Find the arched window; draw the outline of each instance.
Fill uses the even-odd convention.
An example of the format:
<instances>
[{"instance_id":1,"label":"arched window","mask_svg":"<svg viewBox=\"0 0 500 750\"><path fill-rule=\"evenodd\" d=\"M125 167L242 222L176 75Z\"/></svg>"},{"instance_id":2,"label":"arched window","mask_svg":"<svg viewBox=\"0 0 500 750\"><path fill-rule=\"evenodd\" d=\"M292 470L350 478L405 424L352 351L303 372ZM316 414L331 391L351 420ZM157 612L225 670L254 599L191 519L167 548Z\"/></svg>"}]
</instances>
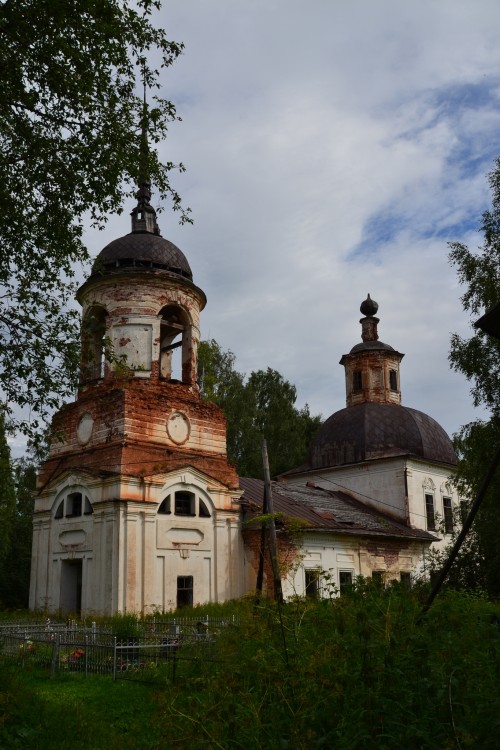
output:
<instances>
[{"instance_id":1,"label":"arched window","mask_svg":"<svg viewBox=\"0 0 500 750\"><path fill-rule=\"evenodd\" d=\"M93 514L93 508L89 498L81 492L71 492L58 502L54 515L54 519L60 520L64 518L80 518L83 516L88 516Z\"/></svg>"},{"instance_id":2,"label":"arched window","mask_svg":"<svg viewBox=\"0 0 500 750\"><path fill-rule=\"evenodd\" d=\"M183 490L179 490L172 494L167 495L161 502L157 510L158 515L169 515L173 512L176 516L191 516L193 517L197 515L201 518L211 518L211 514L208 503L204 500L197 496L192 492Z\"/></svg>"},{"instance_id":3,"label":"arched window","mask_svg":"<svg viewBox=\"0 0 500 750\"><path fill-rule=\"evenodd\" d=\"M177 305L168 305L160 311L160 377L169 380L174 380L186 383L192 383L196 380L193 370L191 343L191 325L187 313Z\"/></svg>"},{"instance_id":4,"label":"arched window","mask_svg":"<svg viewBox=\"0 0 500 750\"><path fill-rule=\"evenodd\" d=\"M81 369L80 380L82 383L103 378L105 374L105 347L106 319L107 313L105 309L98 306L94 306L88 310L82 323L81 336L82 342Z\"/></svg>"},{"instance_id":5,"label":"arched window","mask_svg":"<svg viewBox=\"0 0 500 750\"><path fill-rule=\"evenodd\" d=\"M171 499L169 494L161 503L158 509L158 514L170 514L171 512Z\"/></svg>"},{"instance_id":6,"label":"arched window","mask_svg":"<svg viewBox=\"0 0 500 750\"><path fill-rule=\"evenodd\" d=\"M199 501L199 516L201 517L208 518L212 517L205 502L200 498Z\"/></svg>"}]
</instances>

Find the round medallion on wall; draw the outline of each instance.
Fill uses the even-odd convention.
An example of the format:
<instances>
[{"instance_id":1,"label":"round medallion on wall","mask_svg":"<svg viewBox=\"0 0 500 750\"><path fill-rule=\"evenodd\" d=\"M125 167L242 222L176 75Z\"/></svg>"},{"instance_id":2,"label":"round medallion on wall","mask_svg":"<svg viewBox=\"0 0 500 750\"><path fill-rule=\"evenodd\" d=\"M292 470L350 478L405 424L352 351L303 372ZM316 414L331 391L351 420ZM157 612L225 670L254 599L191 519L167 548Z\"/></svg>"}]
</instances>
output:
<instances>
[{"instance_id":1,"label":"round medallion on wall","mask_svg":"<svg viewBox=\"0 0 500 750\"><path fill-rule=\"evenodd\" d=\"M94 423L94 421L90 413L84 413L81 417L78 424L76 432L77 432L77 437L80 443L84 444L88 443L91 437Z\"/></svg>"},{"instance_id":2,"label":"round medallion on wall","mask_svg":"<svg viewBox=\"0 0 500 750\"><path fill-rule=\"evenodd\" d=\"M188 418L184 413L176 411L170 415L167 421L166 427L168 435L171 439L171 440L177 444L182 444L188 439L190 432L190 423Z\"/></svg>"}]
</instances>

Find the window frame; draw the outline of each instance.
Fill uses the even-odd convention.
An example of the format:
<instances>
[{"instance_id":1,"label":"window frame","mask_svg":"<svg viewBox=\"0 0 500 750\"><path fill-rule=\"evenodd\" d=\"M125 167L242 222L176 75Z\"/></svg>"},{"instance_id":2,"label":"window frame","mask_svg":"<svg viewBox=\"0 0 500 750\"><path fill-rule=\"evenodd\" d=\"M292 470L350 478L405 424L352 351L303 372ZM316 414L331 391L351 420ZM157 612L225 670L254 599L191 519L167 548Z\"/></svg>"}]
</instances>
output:
<instances>
[{"instance_id":1,"label":"window frame","mask_svg":"<svg viewBox=\"0 0 500 750\"><path fill-rule=\"evenodd\" d=\"M318 568L304 568L304 593L305 597L312 600L318 600L321 596L321 570Z\"/></svg>"},{"instance_id":2,"label":"window frame","mask_svg":"<svg viewBox=\"0 0 500 750\"><path fill-rule=\"evenodd\" d=\"M352 588L354 581L354 573L353 569L341 569L338 571L339 591L341 595ZM350 577L349 583L342 581L342 576L347 575Z\"/></svg>"},{"instance_id":3,"label":"window frame","mask_svg":"<svg viewBox=\"0 0 500 750\"><path fill-rule=\"evenodd\" d=\"M385 589L385 577L386 571L378 569L379 570L372 570L371 575L372 582L375 586L381 590Z\"/></svg>"},{"instance_id":4,"label":"window frame","mask_svg":"<svg viewBox=\"0 0 500 750\"><path fill-rule=\"evenodd\" d=\"M448 534L452 534L454 531L453 506L452 498L449 496L443 496L443 517L445 533Z\"/></svg>"},{"instance_id":5,"label":"window frame","mask_svg":"<svg viewBox=\"0 0 500 750\"><path fill-rule=\"evenodd\" d=\"M436 531L436 524L435 509L434 494L429 492L425 492L424 497L426 520L426 524L427 530L432 531Z\"/></svg>"},{"instance_id":6,"label":"window frame","mask_svg":"<svg viewBox=\"0 0 500 750\"><path fill-rule=\"evenodd\" d=\"M362 370L353 370L352 377L352 387L353 393L359 393L363 392L363 375Z\"/></svg>"},{"instance_id":7,"label":"window frame","mask_svg":"<svg viewBox=\"0 0 500 750\"><path fill-rule=\"evenodd\" d=\"M192 607L194 602L194 577L192 576L177 576L176 602L178 610L185 607ZM184 596L184 592L187 592L187 597ZM186 601L182 600L186 599Z\"/></svg>"},{"instance_id":8,"label":"window frame","mask_svg":"<svg viewBox=\"0 0 500 750\"><path fill-rule=\"evenodd\" d=\"M196 517L196 497L194 493L186 490L179 490L174 493L174 515L186 517ZM186 512L183 508L183 505L187 509L189 503L189 511Z\"/></svg>"},{"instance_id":9,"label":"window frame","mask_svg":"<svg viewBox=\"0 0 500 750\"><path fill-rule=\"evenodd\" d=\"M397 393L398 391L398 382L397 371L394 369L390 369L389 372L389 387L391 392L393 392Z\"/></svg>"}]
</instances>

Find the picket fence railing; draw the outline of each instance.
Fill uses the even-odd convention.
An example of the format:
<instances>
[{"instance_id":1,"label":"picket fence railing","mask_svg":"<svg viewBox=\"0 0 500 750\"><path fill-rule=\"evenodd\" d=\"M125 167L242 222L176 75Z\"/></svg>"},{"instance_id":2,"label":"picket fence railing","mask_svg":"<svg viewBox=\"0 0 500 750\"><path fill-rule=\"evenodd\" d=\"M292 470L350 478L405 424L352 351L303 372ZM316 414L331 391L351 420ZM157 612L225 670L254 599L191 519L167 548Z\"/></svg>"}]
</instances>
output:
<instances>
[{"instance_id":1,"label":"picket fence railing","mask_svg":"<svg viewBox=\"0 0 500 750\"><path fill-rule=\"evenodd\" d=\"M117 679L158 680L176 681L180 666L185 670L198 672L220 662L217 652L217 638L223 628L237 624L234 617L231 622L218 618L205 618L198 619L188 618L151 619L140 621L133 627L134 634L121 637L108 629L98 628L94 622L90 627L78 625L74 622L66 623L42 622L4 624L0 626L0 658L15 660L22 667L35 666L47 669L53 678L59 673L99 674Z\"/></svg>"}]
</instances>

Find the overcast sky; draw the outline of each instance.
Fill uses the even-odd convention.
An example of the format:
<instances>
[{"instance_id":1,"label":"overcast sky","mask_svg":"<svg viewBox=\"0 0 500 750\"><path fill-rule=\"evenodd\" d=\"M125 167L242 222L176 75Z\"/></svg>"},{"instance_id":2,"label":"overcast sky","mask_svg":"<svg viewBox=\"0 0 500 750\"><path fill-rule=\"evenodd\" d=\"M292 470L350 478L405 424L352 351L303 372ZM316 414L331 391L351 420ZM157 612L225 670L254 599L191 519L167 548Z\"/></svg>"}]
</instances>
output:
<instances>
[{"instance_id":1,"label":"overcast sky","mask_svg":"<svg viewBox=\"0 0 500 750\"><path fill-rule=\"evenodd\" d=\"M312 412L327 416L345 406L344 372L338 360L360 341L359 306L368 293L379 303L379 338L405 354L401 369L403 403L434 416L450 434L481 414L473 409L466 379L450 370L447 359L451 332L468 334L470 321L462 309L455 270L449 266L447 242L458 240L476 248L482 241L476 230L490 199L486 177L500 151L500 2L494 0L198 0L168 0L159 16L170 38L185 42L185 53L163 76L163 95L173 100L183 121L174 125L161 151L165 159L184 162L188 172L172 178L185 203L193 209L194 226L178 227L177 216L167 209L159 218L161 233L183 250L193 270L194 282L206 292L209 301L202 317L202 335L235 352L240 372L272 367L297 386L297 406L308 403ZM110 240L129 231L128 210L112 220L105 232L88 237L94 255Z\"/></svg>"}]
</instances>

